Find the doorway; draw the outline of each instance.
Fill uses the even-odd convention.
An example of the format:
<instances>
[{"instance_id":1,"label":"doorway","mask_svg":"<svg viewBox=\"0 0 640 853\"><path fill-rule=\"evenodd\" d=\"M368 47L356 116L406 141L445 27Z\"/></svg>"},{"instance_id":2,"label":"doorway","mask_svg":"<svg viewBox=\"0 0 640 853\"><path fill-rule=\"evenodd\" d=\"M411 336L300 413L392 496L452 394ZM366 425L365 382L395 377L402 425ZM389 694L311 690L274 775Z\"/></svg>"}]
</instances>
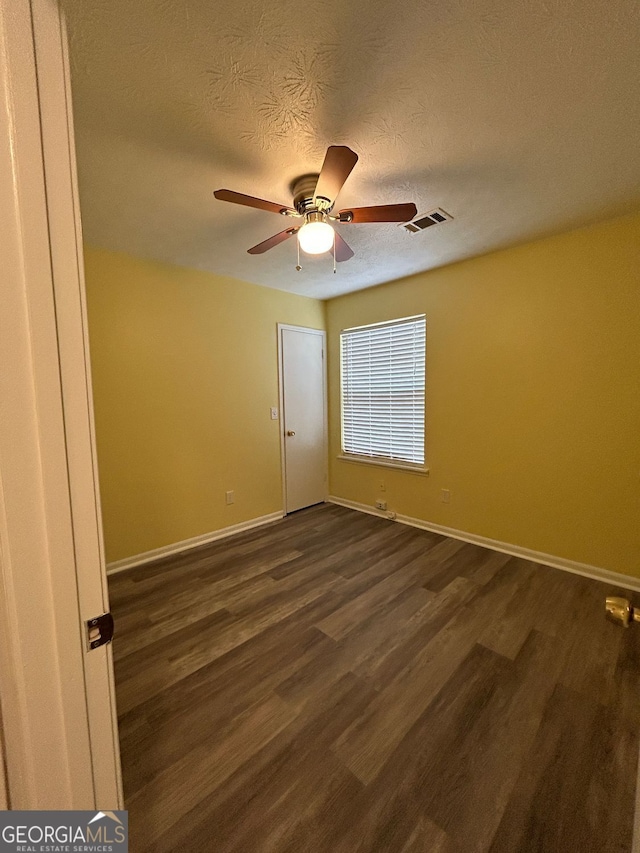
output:
<instances>
[{"instance_id":1,"label":"doorway","mask_svg":"<svg viewBox=\"0 0 640 853\"><path fill-rule=\"evenodd\" d=\"M325 343L326 336L324 331L282 324L278 324L279 375L281 416L281 449L284 509L286 514L325 501L327 492L327 411Z\"/></svg>"}]
</instances>

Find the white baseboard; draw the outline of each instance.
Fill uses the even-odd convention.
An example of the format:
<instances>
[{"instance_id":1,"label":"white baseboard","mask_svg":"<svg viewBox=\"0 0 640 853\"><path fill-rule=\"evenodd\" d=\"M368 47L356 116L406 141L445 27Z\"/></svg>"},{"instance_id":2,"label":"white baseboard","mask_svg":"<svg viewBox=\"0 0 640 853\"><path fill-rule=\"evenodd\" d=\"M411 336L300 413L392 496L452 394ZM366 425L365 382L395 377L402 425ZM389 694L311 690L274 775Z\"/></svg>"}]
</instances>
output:
<instances>
[{"instance_id":1,"label":"white baseboard","mask_svg":"<svg viewBox=\"0 0 640 853\"><path fill-rule=\"evenodd\" d=\"M640 591L640 579L631 576L537 551L421 520L416 518L388 512L363 504L330 495L327 500L332 503L362 512L370 514L467 542L552 567L634 591Z\"/></svg>"},{"instance_id":2,"label":"white baseboard","mask_svg":"<svg viewBox=\"0 0 640 853\"><path fill-rule=\"evenodd\" d=\"M205 534L188 539L116 561L107 564L107 574L110 575L147 564L162 558L178 554L191 549L238 533L281 520L284 516L283 511L278 511Z\"/></svg>"}]
</instances>

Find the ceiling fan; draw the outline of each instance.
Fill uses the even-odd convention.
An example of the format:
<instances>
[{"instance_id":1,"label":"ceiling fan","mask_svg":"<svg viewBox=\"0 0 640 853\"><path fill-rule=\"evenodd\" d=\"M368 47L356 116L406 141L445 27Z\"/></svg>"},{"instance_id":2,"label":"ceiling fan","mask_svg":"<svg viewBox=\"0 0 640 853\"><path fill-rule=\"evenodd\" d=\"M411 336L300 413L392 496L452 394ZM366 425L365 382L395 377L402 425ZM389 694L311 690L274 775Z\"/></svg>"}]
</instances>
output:
<instances>
[{"instance_id":1,"label":"ceiling fan","mask_svg":"<svg viewBox=\"0 0 640 853\"><path fill-rule=\"evenodd\" d=\"M248 206L303 220L302 224L295 224L249 249L249 254L262 254L297 233L299 246L307 254L321 254L333 248L335 260L339 262L349 260L355 254L338 232L332 227L331 222L350 223L405 222L415 217L417 210L414 203L371 206L341 210L336 214L332 213L336 198L358 160L358 155L345 146L329 146L320 173L304 175L292 183L293 206L285 206L226 189L215 190L214 195L216 199Z\"/></svg>"}]
</instances>

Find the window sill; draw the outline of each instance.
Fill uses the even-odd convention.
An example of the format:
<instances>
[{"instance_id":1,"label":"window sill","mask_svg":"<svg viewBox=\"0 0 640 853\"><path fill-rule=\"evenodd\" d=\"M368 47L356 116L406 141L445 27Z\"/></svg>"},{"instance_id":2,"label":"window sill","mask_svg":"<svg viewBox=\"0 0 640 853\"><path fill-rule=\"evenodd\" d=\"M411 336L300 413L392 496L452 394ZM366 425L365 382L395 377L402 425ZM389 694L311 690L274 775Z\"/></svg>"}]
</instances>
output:
<instances>
[{"instance_id":1,"label":"window sill","mask_svg":"<svg viewBox=\"0 0 640 853\"><path fill-rule=\"evenodd\" d=\"M372 466L396 469L424 476L429 476L429 468L424 466L405 463L398 461L381 459L370 457L343 454L339 454L336 458L341 461L344 461Z\"/></svg>"}]
</instances>

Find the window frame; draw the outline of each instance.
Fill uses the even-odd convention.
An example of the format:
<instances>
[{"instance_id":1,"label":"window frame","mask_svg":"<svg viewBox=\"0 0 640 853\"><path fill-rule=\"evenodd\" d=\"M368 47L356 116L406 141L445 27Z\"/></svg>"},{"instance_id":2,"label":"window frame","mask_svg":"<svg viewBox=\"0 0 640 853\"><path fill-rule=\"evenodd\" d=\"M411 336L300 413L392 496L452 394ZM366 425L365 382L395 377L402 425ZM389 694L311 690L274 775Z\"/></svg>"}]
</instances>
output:
<instances>
[{"instance_id":1,"label":"window frame","mask_svg":"<svg viewBox=\"0 0 640 853\"><path fill-rule=\"evenodd\" d=\"M427 323L425 314L418 314L385 321L346 328L341 330L339 334L340 369L340 452L337 456L338 460L378 467L398 469L416 474L428 475L429 471L426 462L426 353ZM417 462L384 456L370 455L363 453L353 453L345 450L345 408L344 404L345 374L345 366L343 335L364 330L404 325L420 320L424 321L424 357L425 361L424 400L424 423L422 436L423 448L423 462Z\"/></svg>"}]
</instances>

